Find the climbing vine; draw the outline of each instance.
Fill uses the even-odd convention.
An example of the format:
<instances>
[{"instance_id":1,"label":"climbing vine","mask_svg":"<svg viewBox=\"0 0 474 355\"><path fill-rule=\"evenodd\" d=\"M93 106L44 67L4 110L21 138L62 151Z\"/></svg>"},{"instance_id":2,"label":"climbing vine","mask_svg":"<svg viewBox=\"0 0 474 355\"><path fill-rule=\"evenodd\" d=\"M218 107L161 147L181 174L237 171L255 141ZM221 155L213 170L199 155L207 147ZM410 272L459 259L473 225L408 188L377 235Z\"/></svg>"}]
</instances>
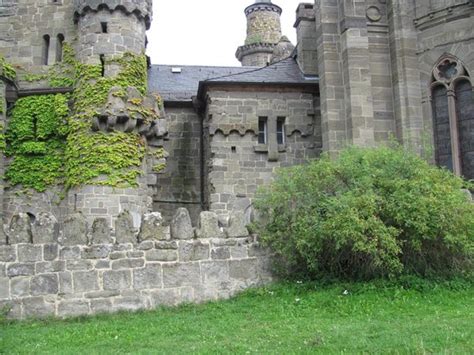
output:
<instances>
[{"instance_id":1,"label":"climbing vine","mask_svg":"<svg viewBox=\"0 0 474 355\"><path fill-rule=\"evenodd\" d=\"M6 62L4 58L0 56L0 74L9 80L14 81L16 77L16 73L15 69L11 65Z\"/></svg>"},{"instance_id":2,"label":"climbing vine","mask_svg":"<svg viewBox=\"0 0 474 355\"><path fill-rule=\"evenodd\" d=\"M11 117L6 134L6 146L5 153L13 159L6 172L5 177L13 184L21 184L25 187L30 187L43 192L48 185L60 183L64 174L64 160L65 138L68 132L67 119L69 112L69 94L57 94L53 95L31 96L19 99L12 110Z\"/></svg>"}]
</instances>

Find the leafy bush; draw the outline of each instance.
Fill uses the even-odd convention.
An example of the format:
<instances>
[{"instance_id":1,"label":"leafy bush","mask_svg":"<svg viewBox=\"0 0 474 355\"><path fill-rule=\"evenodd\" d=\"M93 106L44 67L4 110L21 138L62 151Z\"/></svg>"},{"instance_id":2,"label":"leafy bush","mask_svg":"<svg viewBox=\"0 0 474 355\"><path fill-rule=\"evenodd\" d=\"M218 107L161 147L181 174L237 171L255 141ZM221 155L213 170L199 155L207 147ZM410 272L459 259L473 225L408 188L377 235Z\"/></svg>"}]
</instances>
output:
<instances>
[{"instance_id":1,"label":"leafy bush","mask_svg":"<svg viewBox=\"0 0 474 355\"><path fill-rule=\"evenodd\" d=\"M271 247L279 258L282 272L314 278L323 276L350 279L367 279L413 273L424 275L443 275L470 272L474 247L474 206L462 189L473 185L447 171L430 165L417 156L401 148L382 147L375 149L349 148L342 152L338 159L330 160L327 156L303 166L298 166L280 170L273 184L259 192L255 203L261 222L256 227L264 244Z\"/></svg>"}]
</instances>

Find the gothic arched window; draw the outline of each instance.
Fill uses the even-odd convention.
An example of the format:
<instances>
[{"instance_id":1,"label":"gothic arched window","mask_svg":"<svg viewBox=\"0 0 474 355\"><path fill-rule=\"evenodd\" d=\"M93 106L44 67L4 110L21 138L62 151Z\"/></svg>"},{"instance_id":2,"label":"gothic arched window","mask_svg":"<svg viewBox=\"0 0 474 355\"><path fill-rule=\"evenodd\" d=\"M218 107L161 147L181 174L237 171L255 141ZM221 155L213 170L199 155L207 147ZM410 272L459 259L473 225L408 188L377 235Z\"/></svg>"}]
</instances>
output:
<instances>
[{"instance_id":1,"label":"gothic arched window","mask_svg":"<svg viewBox=\"0 0 474 355\"><path fill-rule=\"evenodd\" d=\"M457 175L461 175L468 179L474 179L474 94L471 80L465 68L458 59L450 55L444 55L438 62L433 71L431 90L431 95L433 111L433 124L436 158L437 164L451 170Z\"/></svg>"}]
</instances>

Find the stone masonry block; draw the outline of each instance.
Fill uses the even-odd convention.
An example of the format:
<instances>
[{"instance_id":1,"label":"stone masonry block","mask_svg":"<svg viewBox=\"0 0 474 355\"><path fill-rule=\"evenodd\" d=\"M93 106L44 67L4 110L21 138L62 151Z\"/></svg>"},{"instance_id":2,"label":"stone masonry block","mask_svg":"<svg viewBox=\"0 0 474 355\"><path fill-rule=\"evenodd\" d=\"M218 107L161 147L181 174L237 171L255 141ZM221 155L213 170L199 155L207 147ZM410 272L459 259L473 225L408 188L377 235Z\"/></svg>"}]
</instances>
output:
<instances>
[{"instance_id":1,"label":"stone masonry block","mask_svg":"<svg viewBox=\"0 0 474 355\"><path fill-rule=\"evenodd\" d=\"M93 223L92 225L91 238L91 243L94 244L108 244L112 242L111 237L110 229L108 221L106 218L96 218Z\"/></svg>"},{"instance_id":2,"label":"stone masonry block","mask_svg":"<svg viewBox=\"0 0 474 355\"><path fill-rule=\"evenodd\" d=\"M120 270L118 271L108 271L104 272L103 277L103 286L105 290L118 290L129 289L131 285L131 274L130 270Z\"/></svg>"},{"instance_id":3,"label":"stone masonry block","mask_svg":"<svg viewBox=\"0 0 474 355\"><path fill-rule=\"evenodd\" d=\"M30 276L34 275L35 269L35 265L32 263L15 263L13 264L9 264L7 268L7 276L11 277L22 276Z\"/></svg>"},{"instance_id":4,"label":"stone masonry block","mask_svg":"<svg viewBox=\"0 0 474 355\"><path fill-rule=\"evenodd\" d=\"M172 306L176 305L179 298L179 289L175 288L169 288L171 289L154 290L149 293L150 298L152 307L165 306Z\"/></svg>"},{"instance_id":5,"label":"stone masonry block","mask_svg":"<svg viewBox=\"0 0 474 355\"><path fill-rule=\"evenodd\" d=\"M209 243L203 243L199 241L181 241L179 244L179 261L187 261L208 260L209 258Z\"/></svg>"},{"instance_id":6,"label":"stone masonry block","mask_svg":"<svg viewBox=\"0 0 474 355\"><path fill-rule=\"evenodd\" d=\"M224 235L218 224L218 217L216 213L207 211L204 211L200 213L199 225L199 229L196 230L196 236L199 238L222 238Z\"/></svg>"},{"instance_id":7,"label":"stone masonry block","mask_svg":"<svg viewBox=\"0 0 474 355\"><path fill-rule=\"evenodd\" d=\"M31 297L22 299L23 307L23 316L27 318L31 317L40 318L49 317L55 314L55 307L54 303L46 302L45 297Z\"/></svg>"},{"instance_id":8,"label":"stone masonry block","mask_svg":"<svg viewBox=\"0 0 474 355\"><path fill-rule=\"evenodd\" d=\"M169 228L163 226L164 221L163 218L159 212L152 212L150 213L145 213L142 217L141 229L139 235L139 241L150 240L165 240L169 239L167 231Z\"/></svg>"},{"instance_id":9,"label":"stone masonry block","mask_svg":"<svg viewBox=\"0 0 474 355\"><path fill-rule=\"evenodd\" d=\"M11 296L14 297L25 297L30 295L30 277L18 277L10 280L10 288Z\"/></svg>"},{"instance_id":10,"label":"stone masonry block","mask_svg":"<svg viewBox=\"0 0 474 355\"><path fill-rule=\"evenodd\" d=\"M171 226L171 239L192 239L194 235L193 233L193 229L189 212L186 208L178 208L172 219Z\"/></svg>"},{"instance_id":11,"label":"stone masonry block","mask_svg":"<svg viewBox=\"0 0 474 355\"><path fill-rule=\"evenodd\" d=\"M60 251L60 258L65 260L80 259L81 255L81 249L77 246L73 246L71 247L62 247Z\"/></svg>"},{"instance_id":12,"label":"stone masonry block","mask_svg":"<svg viewBox=\"0 0 474 355\"><path fill-rule=\"evenodd\" d=\"M143 267L145 263L144 259L136 258L137 259L126 258L128 259L124 259L113 261L112 264L112 270L127 269L132 269L139 268Z\"/></svg>"},{"instance_id":13,"label":"stone masonry block","mask_svg":"<svg viewBox=\"0 0 474 355\"><path fill-rule=\"evenodd\" d=\"M72 276L73 278L74 292L87 292L97 290L99 289L98 271L75 271Z\"/></svg>"},{"instance_id":14,"label":"stone masonry block","mask_svg":"<svg viewBox=\"0 0 474 355\"><path fill-rule=\"evenodd\" d=\"M178 253L174 250L167 250L153 249L155 250L150 250L145 252L145 257L147 261L174 261L178 260Z\"/></svg>"},{"instance_id":15,"label":"stone masonry block","mask_svg":"<svg viewBox=\"0 0 474 355\"><path fill-rule=\"evenodd\" d=\"M43 247L43 259L46 261L50 261L54 260L58 257L59 251L59 249L58 244L44 244Z\"/></svg>"},{"instance_id":16,"label":"stone masonry block","mask_svg":"<svg viewBox=\"0 0 474 355\"><path fill-rule=\"evenodd\" d=\"M133 271L133 285L134 289L144 289L157 288L161 288L162 284L162 269L160 264L149 264L141 269L137 269Z\"/></svg>"},{"instance_id":17,"label":"stone masonry block","mask_svg":"<svg viewBox=\"0 0 474 355\"><path fill-rule=\"evenodd\" d=\"M232 211L230 215L229 226L226 230L226 233L228 237L235 238L242 237L246 237L250 234L249 233L245 225L245 216L243 212L241 211Z\"/></svg>"},{"instance_id":18,"label":"stone masonry block","mask_svg":"<svg viewBox=\"0 0 474 355\"><path fill-rule=\"evenodd\" d=\"M32 227L32 233L33 243L36 244L55 243L58 241L59 231L59 227L58 222L55 216L50 213L45 212L41 212L37 215Z\"/></svg>"},{"instance_id":19,"label":"stone masonry block","mask_svg":"<svg viewBox=\"0 0 474 355\"><path fill-rule=\"evenodd\" d=\"M0 262L12 262L16 261L16 247L14 246L0 245Z\"/></svg>"},{"instance_id":20,"label":"stone masonry block","mask_svg":"<svg viewBox=\"0 0 474 355\"><path fill-rule=\"evenodd\" d=\"M177 287L199 285L200 281L200 268L198 263L174 263L172 264L167 264L163 265L163 282L165 288L173 287Z\"/></svg>"},{"instance_id":21,"label":"stone masonry block","mask_svg":"<svg viewBox=\"0 0 474 355\"><path fill-rule=\"evenodd\" d=\"M72 300L65 300L61 301L58 305L58 316L65 318L68 317L73 317L78 316L85 315L89 314L89 303L86 301L78 299Z\"/></svg>"},{"instance_id":22,"label":"stone masonry block","mask_svg":"<svg viewBox=\"0 0 474 355\"><path fill-rule=\"evenodd\" d=\"M25 244L21 244L19 245L18 246L18 260L21 262L30 262L41 261L43 252L42 250L42 246L40 245Z\"/></svg>"},{"instance_id":23,"label":"stone masonry block","mask_svg":"<svg viewBox=\"0 0 474 355\"><path fill-rule=\"evenodd\" d=\"M82 252L82 258L89 259L103 259L108 257L112 249L112 245L92 245L94 246L86 247Z\"/></svg>"},{"instance_id":24,"label":"stone masonry block","mask_svg":"<svg viewBox=\"0 0 474 355\"><path fill-rule=\"evenodd\" d=\"M204 284L209 283L216 283L225 281L229 280L229 263L226 261L210 261L206 262L202 262L201 265L202 277L202 281Z\"/></svg>"},{"instance_id":25,"label":"stone masonry block","mask_svg":"<svg viewBox=\"0 0 474 355\"><path fill-rule=\"evenodd\" d=\"M42 274L44 275L39 275L31 278L30 285L30 290L32 295L35 296L53 294L58 294L59 285L58 278L57 274Z\"/></svg>"},{"instance_id":26,"label":"stone masonry block","mask_svg":"<svg viewBox=\"0 0 474 355\"><path fill-rule=\"evenodd\" d=\"M66 246L83 245L87 245L87 221L81 213L76 213L71 215L66 218L63 224L63 235L59 239L60 244Z\"/></svg>"},{"instance_id":27,"label":"stone masonry block","mask_svg":"<svg viewBox=\"0 0 474 355\"><path fill-rule=\"evenodd\" d=\"M20 213L13 216L9 227L7 235L8 235L8 240L9 244L28 243L32 243L32 235L30 219L29 215L25 213Z\"/></svg>"},{"instance_id":28,"label":"stone masonry block","mask_svg":"<svg viewBox=\"0 0 474 355\"><path fill-rule=\"evenodd\" d=\"M135 234L135 230L133 226L133 218L129 211L125 211L120 213L117 218L115 224L115 233L116 243L136 243L137 241Z\"/></svg>"},{"instance_id":29,"label":"stone masonry block","mask_svg":"<svg viewBox=\"0 0 474 355\"><path fill-rule=\"evenodd\" d=\"M257 259L244 259L242 260L233 260L229 261L229 274L231 278L242 280L255 280L257 277L258 268L257 267Z\"/></svg>"},{"instance_id":30,"label":"stone masonry block","mask_svg":"<svg viewBox=\"0 0 474 355\"><path fill-rule=\"evenodd\" d=\"M0 278L0 299L5 299L10 298L10 286L9 279L7 278Z\"/></svg>"}]
</instances>

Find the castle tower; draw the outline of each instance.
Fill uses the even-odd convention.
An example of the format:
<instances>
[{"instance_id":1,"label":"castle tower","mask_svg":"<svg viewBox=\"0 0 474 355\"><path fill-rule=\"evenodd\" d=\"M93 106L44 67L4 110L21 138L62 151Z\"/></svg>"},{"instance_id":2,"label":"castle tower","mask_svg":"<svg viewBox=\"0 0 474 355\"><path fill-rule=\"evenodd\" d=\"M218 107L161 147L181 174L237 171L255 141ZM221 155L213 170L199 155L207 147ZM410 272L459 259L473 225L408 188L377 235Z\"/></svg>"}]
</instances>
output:
<instances>
[{"instance_id":1,"label":"castle tower","mask_svg":"<svg viewBox=\"0 0 474 355\"><path fill-rule=\"evenodd\" d=\"M80 64L74 95L74 110L70 133L68 137L66 170L71 187L68 197L69 214L80 212L90 225L99 219L113 228L118 217L126 214L128 219L133 218L133 228L139 228L142 214L152 211L151 190L154 174L164 165L161 139L166 132L166 127L157 97L147 94L147 60L145 55L146 31L150 26L152 13L152 0L74 0L74 19L78 29L78 39L75 48L76 58Z\"/></svg>"},{"instance_id":2,"label":"castle tower","mask_svg":"<svg viewBox=\"0 0 474 355\"><path fill-rule=\"evenodd\" d=\"M236 54L237 59L241 62L243 66L265 66L270 62L274 48L278 43L282 35L280 18L282 11L280 7L272 3L271 0L256 0L256 2L245 9L245 14L247 18L247 36L244 45L238 48Z\"/></svg>"},{"instance_id":3,"label":"castle tower","mask_svg":"<svg viewBox=\"0 0 474 355\"><path fill-rule=\"evenodd\" d=\"M127 52L138 54L142 54L146 46L146 30L150 28L152 13L152 0L104 0L100 1L92 0L74 0L74 20L78 27L78 41L77 56L80 61L86 64L98 64L107 57L121 55Z\"/></svg>"}]
</instances>

